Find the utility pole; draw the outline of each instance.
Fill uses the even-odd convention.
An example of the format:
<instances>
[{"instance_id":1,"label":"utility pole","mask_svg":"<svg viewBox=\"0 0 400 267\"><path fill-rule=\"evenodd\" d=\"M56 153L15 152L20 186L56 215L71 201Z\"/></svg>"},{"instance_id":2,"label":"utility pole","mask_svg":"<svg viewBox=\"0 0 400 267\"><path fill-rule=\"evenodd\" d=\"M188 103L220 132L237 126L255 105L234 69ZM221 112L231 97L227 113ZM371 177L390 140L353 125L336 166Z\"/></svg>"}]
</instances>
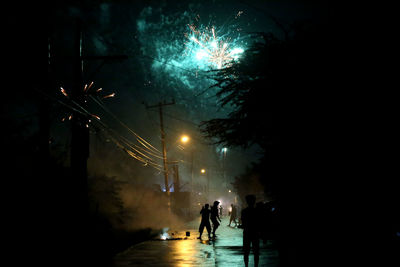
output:
<instances>
[{"instance_id":1,"label":"utility pole","mask_svg":"<svg viewBox=\"0 0 400 267\"><path fill-rule=\"evenodd\" d=\"M207 201L211 200L210 199L210 181L208 172L206 172L207 186Z\"/></svg>"},{"instance_id":2,"label":"utility pole","mask_svg":"<svg viewBox=\"0 0 400 267\"><path fill-rule=\"evenodd\" d=\"M89 206L87 192L87 160L89 156L89 132L86 126L88 122L88 118L74 111L71 123L71 155L70 160L73 182L74 182L73 186L77 191L76 193L77 199L73 199L76 205L76 209L83 220L85 219ZM82 22L79 20L77 21L74 46L74 62L73 66L74 76L74 82L71 93L71 99L83 107L86 106L83 96L83 70L82 47Z\"/></svg>"},{"instance_id":3,"label":"utility pole","mask_svg":"<svg viewBox=\"0 0 400 267\"><path fill-rule=\"evenodd\" d=\"M191 194L193 194L194 190L193 184L194 180L194 169L193 165L194 163L194 152L192 147L191 152Z\"/></svg>"},{"instance_id":4,"label":"utility pole","mask_svg":"<svg viewBox=\"0 0 400 267\"><path fill-rule=\"evenodd\" d=\"M50 103L48 99L44 98L40 100L39 109L39 151L42 163L47 164L50 157L50 149L49 145L50 139ZM52 39L52 32L49 28L48 33L47 42L47 79L43 81L43 90L45 94L49 94L53 86L53 78L52 67L53 69L51 45ZM46 52L44 49L43 52ZM45 58L44 56L41 58Z\"/></svg>"},{"instance_id":5,"label":"utility pole","mask_svg":"<svg viewBox=\"0 0 400 267\"><path fill-rule=\"evenodd\" d=\"M179 193L180 191L180 181L179 172L179 168L178 164L174 164L173 166L174 174L174 192Z\"/></svg>"},{"instance_id":6,"label":"utility pole","mask_svg":"<svg viewBox=\"0 0 400 267\"><path fill-rule=\"evenodd\" d=\"M191 152L191 186L190 203L189 201L190 207L190 216L192 213L192 209L194 202L195 197L194 190L194 157L194 152L192 147Z\"/></svg>"},{"instance_id":7,"label":"utility pole","mask_svg":"<svg viewBox=\"0 0 400 267\"><path fill-rule=\"evenodd\" d=\"M89 157L89 130L87 126L88 122L88 117L74 111L71 123L71 152L70 161L72 173L72 177L74 181L74 186L77 191L78 199L76 199L77 208L83 217L87 216L89 209L87 175L87 161ZM106 60L115 59L119 60L128 58L124 55L102 56L83 56L82 21L78 18L74 46L74 61L73 65L74 77L74 82L71 94L71 99L81 106L86 108L86 102L84 98L83 85L83 72L84 60Z\"/></svg>"},{"instance_id":8,"label":"utility pole","mask_svg":"<svg viewBox=\"0 0 400 267\"><path fill-rule=\"evenodd\" d=\"M170 190L168 182L168 172L167 159L166 150L165 135L163 119L163 106L172 105L176 104L174 100L171 101L173 102L168 103L164 100L163 102L159 102L159 103L155 105L149 106L145 103L144 103L147 109L154 108L159 108L160 124L161 139L163 158L164 178L166 193L167 191L168 200L169 202ZM168 203L168 206L170 206L170 203Z\"/></svg>"}]
</instances>

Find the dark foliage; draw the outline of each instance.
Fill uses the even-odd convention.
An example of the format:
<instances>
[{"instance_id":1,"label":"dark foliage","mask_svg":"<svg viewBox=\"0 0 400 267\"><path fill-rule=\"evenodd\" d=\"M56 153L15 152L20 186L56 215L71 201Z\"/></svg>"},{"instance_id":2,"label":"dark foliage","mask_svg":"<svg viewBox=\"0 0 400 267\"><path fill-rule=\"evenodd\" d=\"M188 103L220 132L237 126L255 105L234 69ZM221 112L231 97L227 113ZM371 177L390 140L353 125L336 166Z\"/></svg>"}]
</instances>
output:
<instances>
[{"instance_id":1,"label":"dark foliage","mask_svg":"<svg viewBox=\"0 0 400 267\"><path fill-rule=\"evenodd\" d=\"M216 83L212 86L220 89L217 95L222 106L230 105L234 108L227 118L217 118L202 123L202 131L209 138L215 138L217 143L222 143L226 145L247 147L253 144L259 145L266 152L270 146L278 144L285 124L284 117L286 112L296 112L295 108L307 102L300 103L313 88L311 83L321 78L314 76L319 74L320 70L316 72L321 65L318 61L324 60L320 52L320 45L323 40L319 39L320 35L316 26L306 22L292 24L293 29L285 40L280 40L270 33L256 33L254 37L257 41L245 53L245 58L241 62L213 72ZM299 97L295 106L290 106L295 97Z\"/></svg>"},{"instance_id":2,"label":"dark foliage","mask_svg":"<svg viewBox=\"0 0 400 267\"><path fill-rule=\"evenodd\" d=\"M234 111L226 118L218 118L202 123L203 133L209 138L226 145L246 147L257 145L263 150L263 157L249 171L236 179L237 187L245 188L251 177L258 176L260 181L268 195L273 196L280 208L280 231L282 235L279 243L282 266L290 266L301 257L300 243L311 238L312 228L316 228L315 216L324 216L320 213L314 213L320 203L321 195L328 193L325 182L332 180L333 170L328 164L332 158L323 156L330 147L325 141L332 138L331 128L335 121L330 108L334 99L332 92L328 51L326 25L305 21L293 23L290 30L285 30L285 39L281 40L268 33L259 33L255 35L259 39L250 50L246 51L244 59L239 63L215 72L216 87L220 89L218 94L221 105L232 105ZM307 209L307 203L312 203L314 209ZM312 190L315 186L319 190Z\"/></svg>"},{"instance_id":3,"label":"dark foliage","mask_svg":"<svg viewBox=\"0 0 400 267\"><path fill-rule=\"evenodd\" d=\"M222 143L226 145L247 147L248 145L255 144L265 147L272 142L273 131L271 118L272 106L271 92L275 90L273 83L276 78L274 74L279 70L274 69L274 63L268 58L275 57L276 50L279 50L282 42L278 40L271 35L262 35L264 42L256 42L251 49L247 50L245 58L240 64L235 64L214 72L216 84L212 86L220 89L217 95L222 106L230 105L235 109L230 113L228 118L217 118L203 123L202 128L207 137L217 137L217 143Z\"/></svg>"},{"instance_id":4,"label":"dark foliage","mask_svg":"<svg viewBox=\"0 0 400 267\"><path fill-rule=\"evenodd\" d=\"M268 193L274 195L279 194L280 184L287 183L283 180L295 174L284 174L288 167L298 165L300 161L293 162L291 157L302 151L315 148L309 141L315 134L323 129L323 125L318 126L322 118L319 112L326 111L319 106L324 104L323 95L318 91L329 90L324 78L325 56L324 52L326 45L322 26L305 21L294 23L289 31L285 31L286 39L280 40L270 33L256 33L254 37L257 41L245 52L245 56L241 62L214 72L216 84L213 86L219 88L218 96L222 105L230 105L234 108L227 118L217 118L202 123L202 131L209 138L228 146L240 146L245 148L257 144L264 152L259 163L253 166ZM303 156L302 160L311 155L307 152ZM316 137L312 142L319 142Z\"/></svg>"}]
</instances>

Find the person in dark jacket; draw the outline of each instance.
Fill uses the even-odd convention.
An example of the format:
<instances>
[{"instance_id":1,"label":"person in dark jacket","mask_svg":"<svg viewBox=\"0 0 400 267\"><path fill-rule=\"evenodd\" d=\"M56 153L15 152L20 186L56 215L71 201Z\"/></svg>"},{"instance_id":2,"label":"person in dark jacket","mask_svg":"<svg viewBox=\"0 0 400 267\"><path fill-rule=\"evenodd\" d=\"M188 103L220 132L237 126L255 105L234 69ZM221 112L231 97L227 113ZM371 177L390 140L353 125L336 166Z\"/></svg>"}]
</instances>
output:
<instances>
[{"instance_id":1,"label":"person in dark jacket","mask_svg":"<svg viewBox=\"0 0 400 267\"><path fill-rule=\"evenodd\" d=\"M235 228L237 225L236 219L237 215L237 210L235 205L233 204L231 204L231 208L230 219L228 227L229 225L230 227L232 222L236 223L235 224Z\"/></svg>"},{"instance_id":2,"label":"person in dark jacket","mask_svg":"<svg viewBox=\"0 0 400 267\"><path fill-rule=\"evenodd\" d=\"M212 207L211 208L211 219L213 226L212 235L213 233L213 239L215 239L216 235L215 233L220 224L221 220L219 216L218 205L221 202L217 201L214 201L214 203Z\"/></svg>"},{"instance_id":3,"label":"person in dark jacket","mask_svg":"<svg viewBox=\"0 0 400 267\"><path fill-rule=\"evenodd\" d=\"M200 235L199 235L198 239L201 239L203 231L204 231L204 227L206 227L208 235L208 239L211 239L210 235L211 233L210 217L210 213L209 204L205 204L205 206L203 206L201 211L200 212L201 216L202 215L201 223L200 224L199 231Z\"/></svg>"},{"instance_id":4,"label":"person in dark jacket","mask_svg":"<svg viewBox=\"0 0 400 267\"><path fill-rule=\"evenodd\" d=\"M249 257L251 246L254 254L254 266L258 267L259 259L259 245L260 233L258 218L259 214L255 207L256 197L253 195L247 195L246 200L248 207L242 210L241 214L241 218L242 224L241 228L243 228L243 244L244 258L245 266L248 267Z\"/></svg>"}]
</instances>

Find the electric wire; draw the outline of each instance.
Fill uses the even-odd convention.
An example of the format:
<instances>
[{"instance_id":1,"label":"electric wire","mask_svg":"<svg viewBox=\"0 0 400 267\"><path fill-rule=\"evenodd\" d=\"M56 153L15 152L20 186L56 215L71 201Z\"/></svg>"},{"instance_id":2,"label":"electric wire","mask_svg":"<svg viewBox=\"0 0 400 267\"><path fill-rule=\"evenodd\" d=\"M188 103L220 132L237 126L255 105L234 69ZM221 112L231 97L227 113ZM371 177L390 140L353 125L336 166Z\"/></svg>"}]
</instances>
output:
<instances>
[{"instance_id":1,"label":"electric wire","mask_svg":"<svg viewBox=\"0 0 400 267\"><path fill-rule=\"evenodd\" d=\"M99 120L95 120L98 124L108 131L109 136L115 144L123 150L129 155L135 159L145 164L145 166L149 165L150 166L158 170L158 171L162 171L162 166L154 162L154 159L151 158L145 155L133 147L131 145L129 141L124 137L119 134L114 130ZM148 159L145 159L139 156L135 153L130 150L131 149L142 155ZM111 132L112 134L109 133Z\"/></svg>"},{"instance_id":2,"label":"electric wire","mask_svg":"<svg viewBox=\"0 0 400 267\"><path fill-rule=\"evenodd\" d=\"M131 146L127 139L122 136L108 126L103 122L98 119L94 120L97 124L103 127L103 129L107 131L109 136L114 143L119 147L123 149L126 153L135 159L143 163L147 166L148 165L156 169L160 172L163 172L162 166L154 162L154 159L152 159ZM51 99L73 111L78 113L86 117L93 117L94 115L92 114L76 102L72 100L71 102L77 107L74 107L38 89L34 89L40 93L44 96ZM138 153L144 156L149 159L144 159L128 149L115 138L116 137L109 133L111 132L122 140L128 147L132 149Z\"/></svg>"},{"instance_id":3,"label":"electric wire","mask_svg":"<svg viewBox=\"0 0 400 267\"><path fill-rule=\"evenodd\" d=\"M153 146L143 138L137 134L137 133L132 130L116 116L100 101L92 96L90 96L94 101L108 113L118 122L130 132L136 136L137 137L137 141L145 147L150 150L161 155L163 153Z\"/></svg>"},{"instance_id":4,"label":"electric wire","mask_svg":"<svg viewBox=\"0 0 400 267\"><path fill-rule=\"evenodd\" d=\"M113 130L114 134L117 134L124 143L131 149L135 151L144 157L148 159L149 160L146 160L141 157L137 155L133 152L124 147L124 151L128 153L131 156L147 165L148 164L154 167L156 167L156 169L161 170L157 167L162 167L162 166L153 162L155 160L148 156L138 150L132 146L132 143L125 138L118 134ZM115 119L125 127L131 132L135 134L136 138L137 141L144 146L149 149L148 145L155 149L152 145L145 140L133 131L120 120L107 108L97 99L90 95L91 98ZM71 102L81 109L87 114L91 116L93 116L92 114L85 109L80 105L74 101ZM155 154L142 149L145 152L153 155L159 158L163 159L163 158ZM103 126L110 130L111 128L107 126L102 122L101 123L99 119L97 121ZM118 145L121 146L120 142ZM112 140L115 142L115 139Z\"/></svg>"},{"instance_id":5,"label":"electric wire","mask_svg":"<svg viewBox=\"0 0 400 267\"><path fill-rule=\"evenodd\" d=\"M124 143L130 148L135 151L149 160L154 161L154 159L153 159L136 149L130 141L121 135L119 134L114 130L103 122L99 120L94 120L97 122L107 130L112 132L119 137L122 142ZM148 160L144 160L139 156L135 155L135 158L139 160L146 162L144 163L149 163L154 165L157 166L161 167L161 165L155 164L157 163L146 161ZM75 102L75 104L84 110L90 115L90 113L88 112ZM130 151L128 152L131 156L133 152ZM125 145L124 148L126 149ZM119 145L121 145L120 142ZM145 152L149 153L146 151L145 151Z\"/></svg>"}]
</instances>

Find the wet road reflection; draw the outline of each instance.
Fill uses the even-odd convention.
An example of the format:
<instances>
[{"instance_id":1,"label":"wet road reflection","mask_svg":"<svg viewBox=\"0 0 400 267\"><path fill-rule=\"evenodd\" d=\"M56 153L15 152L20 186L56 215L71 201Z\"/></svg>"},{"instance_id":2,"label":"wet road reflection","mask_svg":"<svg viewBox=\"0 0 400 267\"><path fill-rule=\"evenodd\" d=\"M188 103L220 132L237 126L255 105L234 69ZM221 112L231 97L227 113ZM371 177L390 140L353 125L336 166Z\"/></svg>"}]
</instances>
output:
<instances>
[{"instance_id":1,"label":"wet road reflection","mask_svg":"<svg viewBox=\"0 0 400 267\"><path fill-rule=\"evenodd\" d=\"M116 256L114 262L114 267L145 266L175 266L179 267L194 266L212 266L225 267L244 266L242 248L242 230L226 226L228 222L227 218L224 218L221 225L217 231L217 239L209 241L203 234L205 240L196 239L198 235L196 221L189 225L190 229L174 234L180 240L158 241L147 241L136 245ZM260 260L260 266L278 267L278 255L276 249L267 244L267 245L261 243ZM185 237L185 231L190 231L190 237ZM252 255L251 253L250 262L250 266L253 266Z\"/></svg>"}]
</instances>

